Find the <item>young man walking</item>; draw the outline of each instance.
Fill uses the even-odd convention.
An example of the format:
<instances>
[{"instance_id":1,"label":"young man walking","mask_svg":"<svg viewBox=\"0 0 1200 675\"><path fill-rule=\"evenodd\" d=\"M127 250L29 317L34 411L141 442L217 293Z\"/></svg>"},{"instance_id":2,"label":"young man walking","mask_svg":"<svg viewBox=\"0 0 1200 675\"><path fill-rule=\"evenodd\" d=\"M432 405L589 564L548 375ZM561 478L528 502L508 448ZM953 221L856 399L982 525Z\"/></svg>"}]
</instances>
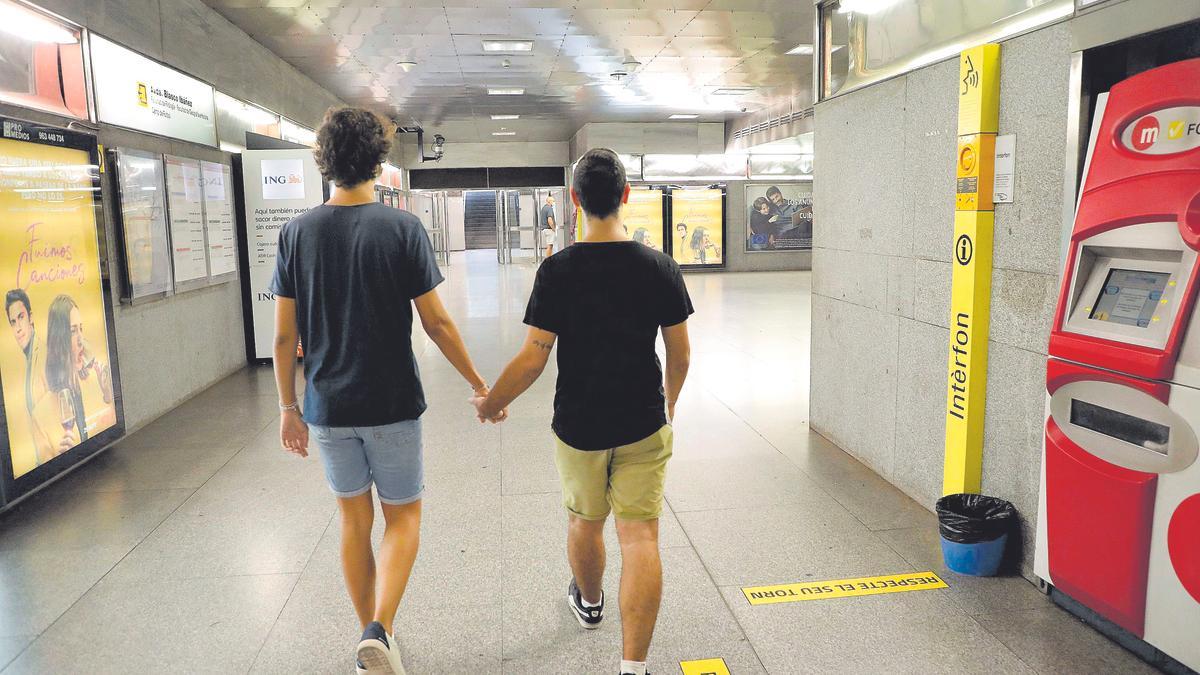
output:
<instances>
[{"instance_id":1,"label":"young man walking","mask_svg":"<svg viewBox=\"0 0 1200 675\"><path fill-rule=\"evenodd\" d=\"M623 651L620 674L643 675L660 604L662 581L657 526L662 509L666 466L672 452L671 419L689 367L690 351L686 320L694 311L678 265L667 256L628 238L619 213L630 192L621 160L611 150L595 149L585 154L576 167L570 198L584 212L586 235L581 241L545 261L538 272L525 317L529 330L525 345L506 368L489 396L473 399L481 421L501 419L505 408L538 379L557 339L559 374L552 427L557 438L556 459L569 518L567 550L573 576L566 597L571 611L583 628L596 629L603 619L605 595L601 585L606 562L602 528L610 512L615 516L623 560L619 601L622 617ZM660 328L665 341L667 365L665 380L655 347Z\"/></svg>"},{"instance_id":2,"label":"young man walking","mask_svg":"<svg viewBox=\"0 0 1200 675\"><path fill-rule=\"evenodd\" d=\"M375 202L373 184L392 144L393 126L364 108L331 109L318 133L317 161L323 178L336 184L330 200L287 223L280 232L276 271L270 288L276 296L275 371L281 407L281 443L289 451L306 458L311 432L341 514L341 555L344 579L363 631L357 651L357 673L403 674L404 670L392 626L418 550L423 478L421 416L426 406L411 343L412 309L415 305L425 332L478 395L487 395L487 386L475 368L435 289L442 281L428 237L416 216ZM377 566L371 541L374 513L372 487L378 494L386 523ZM297 337L304 338L306 383L303 413L297 400L295 384Z\"/></svg>"},{"instance_id":3,"label":"young man walking","mask_svg":"<svg viewBox=\"0 0 1200 675\"><path fill-rule=\"evenodd\" d=\"M555 204L554 196L549 195L539 213L539 221L542 240L542 244L545 249L545 257L548 258L552 255L555 243L557 222L556 221L554 208Z\"/></svg>"}]
</instances>

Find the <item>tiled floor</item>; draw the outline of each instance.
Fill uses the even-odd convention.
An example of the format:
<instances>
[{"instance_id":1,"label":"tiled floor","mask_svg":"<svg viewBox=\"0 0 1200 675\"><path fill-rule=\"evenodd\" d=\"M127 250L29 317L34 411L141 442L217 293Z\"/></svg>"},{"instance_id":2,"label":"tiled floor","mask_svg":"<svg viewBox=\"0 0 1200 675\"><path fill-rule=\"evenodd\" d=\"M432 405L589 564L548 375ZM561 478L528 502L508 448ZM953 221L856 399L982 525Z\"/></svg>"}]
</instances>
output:
<instances>
[{"instance_id":1,"label":"tiled floor","mask_svg":"<svg viewBox=\"0 0 1200 675\"><path fill-rule=\"evenodd\" d=\"M678 413L676 454L671 466L662 531L666 589L650 667L656 674L678 673L680 660L723 657L733 673L1140 672L1147 667L1054 606L1022 578L964 579L941 568L934 516L807 428L809 276L804 273L688 276L698 312L693 321L694 369ZM0 665L5 673L350 673L357 626L339 574L335 509L316 458L301 461L277 449L275 392L268 369L238 372L0 519ZM547 432L554 379L551 371L512 409L512 419L502 427L479 426L468 413L465 387L418 330L417 346L431 406L425 420L428 487L422 549L397 625L410 673L613 673L619 656L619 612L595 634L580 631L562 603L567 577L563 517ZM491 253L456 256L442 291L483 371L493 378L524 336L520 319L532 279L532 267L498 268ZM946 576L947 590L750 607L739 586L930 570ZM609 536L610 563L620 560L614 537Z\"/></svg>"}]
</instances>

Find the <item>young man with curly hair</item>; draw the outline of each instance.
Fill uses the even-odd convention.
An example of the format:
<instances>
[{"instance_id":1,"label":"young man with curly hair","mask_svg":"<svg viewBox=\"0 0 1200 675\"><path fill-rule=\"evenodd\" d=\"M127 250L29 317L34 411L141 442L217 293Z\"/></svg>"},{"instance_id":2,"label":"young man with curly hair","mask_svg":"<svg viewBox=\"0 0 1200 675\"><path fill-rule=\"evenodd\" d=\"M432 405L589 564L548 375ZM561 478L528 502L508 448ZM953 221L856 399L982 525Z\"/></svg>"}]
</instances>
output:
<instances>
[{"instance_id":1,"label":"young man with curly hair","mask_svg":"<svg viewBox=\"0 0 1200 675\"><path fill-rule=\"evenodd\" d=\"M287 451L306 458L311 434L340 509L342 565L345 581L363 631L356 653L358 673L404 674L400 650L392 632L394 619L418 551L423 476L421 416L426 406L410 339L414 304L426 333L478 396L488 392L435 288L444 280L436 265L434 252L421 222L412 214L376 203L373 184L391 147L395 127L373 112L355 107L329 110L318 133L316 158L323 178L335 184L331 199L287 223L280 231L276 271L270 288L276 296L275 372L282 411L280 441ZM377 566L371 539L374 515L372 488L377 491L386 523ZM297 338L304 339L306 386L302 412L297 400L295 382Z\"/></svg>"}]
</instances>

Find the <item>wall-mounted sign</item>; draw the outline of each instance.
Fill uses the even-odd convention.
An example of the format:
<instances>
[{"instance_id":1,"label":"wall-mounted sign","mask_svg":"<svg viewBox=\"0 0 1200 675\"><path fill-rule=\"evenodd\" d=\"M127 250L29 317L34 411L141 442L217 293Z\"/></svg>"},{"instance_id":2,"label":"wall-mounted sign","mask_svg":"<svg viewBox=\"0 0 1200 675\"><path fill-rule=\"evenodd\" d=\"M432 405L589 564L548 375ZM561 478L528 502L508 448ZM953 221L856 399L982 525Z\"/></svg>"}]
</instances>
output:
<instances>
[{"instance_id":1,"label":"wall-mounted sign","mask_svg":"<svg viewBox=\"0 0 1200 675\"><path fill-rule=\"evenodd\" d=\"M234 221L231 168L227 165L205 161L200 163L203 186L205 230L208 250L209 273L211 281L219 281L222 276L236 273L238 264L236 237L236 229Z\"/></svg>"},{"instance_id":2,"label":"wall-mounted sign","mask_svg":"<svg viewBox=\"0 0 1200 675\"><path fill-rule=\"evenodd\" d=\"M812 248L813 204L811 183L795 184L775 184L763 182L746 185L747 218L746 233L746 251L751 252L789 250L807 250Z\"/></svg>"},{"instance_id":3,"label":"wall-mounted sign","mask_svg":"<svg viewBox=\"0 0 1200 675\"><path fill-rule=\"evenodd\" d=\"M664 191L660 189L633 189L630 193L629 202L622 208L622 221L633 240L659 251L664 251Z\"/></svg>"},{"instance_id":4,"label":"wall-mounted sign","mask_svg":"<svg viewBox=\"0 0 1200 675\"><path fill-rule=\"evenodd\" d=\"M205 285L208 277L207 247L205 234L203 190L201 182L200 161L167 155L165 159L167 186L167 198L172 248L172 258L176 290L180 291Z\"/></svg>"},{"instance_id":5,"label":"wall-mounted sign","mask_svg":"<svg viewBox=\"0 0 1200 675\"><path fill-rule=\"evenodd\" d=\"M273 355L274 309L274 295L267 289L275 269L279 230L289 221L308 210L321 204L324 199L323 184L311 148L280 150L247 150L242 156L242 172L244 203L245 237L241 244L245 249L248 259L250 322L246 329L251 360L271 359Z\"/></svg>"},{"instance_id":6,"label":"wall-mounted sign","mask_svg":"<svg viewBox=\"0 0 1200 675\"><path fill-rule=\"evenodd\" d=\"M1015 134L996 136L995 153L995 163L993 193L993 203L1013 203L1015 187Z\"/></svg>"},{"instance_id":7,"label":"wall-mounted sign","mask_svg":"<svg viewBox=\"0 0 1200 675\"><path fill-rule=\"evenodd\" d=\"M724 190L720 188L700 189L676 189L671 191L671 239L671 254L682 268L709 267L724 267Z\"/></svg>"},{"instance_id":8,"label":"wall-mounted sign","mask_svg":"<svg viewBox=\"0 0 1200 675\"><path fill-rule=\"evenodd\" d=\"M100 121L133 129L216 147L217 143L214 87L93 34L90 39L97 115Z\"/></svg>"},{"instance_id":9,"label":"wall-mounted sign","mask_svg":"<svg viewBox=\"0 0 1200 675\"><path fill-rule=\"evenodd\" d=\"M129 301L168 294L172 291L171 249L168 234L163 157L161 155L129 149L120 149L115 152L118 182L120 226L125 265L125 286L122 298Z\"/></svg>"}]
</instances>

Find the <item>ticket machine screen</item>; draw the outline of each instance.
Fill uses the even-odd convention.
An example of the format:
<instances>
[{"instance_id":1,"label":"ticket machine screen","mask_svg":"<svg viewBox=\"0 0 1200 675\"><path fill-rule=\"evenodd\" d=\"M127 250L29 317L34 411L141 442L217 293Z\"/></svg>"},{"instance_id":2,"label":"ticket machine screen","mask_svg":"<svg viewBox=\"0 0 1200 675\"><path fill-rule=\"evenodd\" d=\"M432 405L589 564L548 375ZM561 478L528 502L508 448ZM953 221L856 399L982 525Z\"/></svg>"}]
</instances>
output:
<instances>
[{"instance_id":1,"label":"ticket machine screen","mask_svg":"<svg viewBox=\"0 0 1200 675\"><path fill-rule=\"evenodd\" d=\"M1152 318L1166 288L1170 274L1165 272L1152 272L1112 268L1095 302L1089 318L1102 321L1117 323L1144 328L1150 325Z\"/></svg>"}]
</instances>

